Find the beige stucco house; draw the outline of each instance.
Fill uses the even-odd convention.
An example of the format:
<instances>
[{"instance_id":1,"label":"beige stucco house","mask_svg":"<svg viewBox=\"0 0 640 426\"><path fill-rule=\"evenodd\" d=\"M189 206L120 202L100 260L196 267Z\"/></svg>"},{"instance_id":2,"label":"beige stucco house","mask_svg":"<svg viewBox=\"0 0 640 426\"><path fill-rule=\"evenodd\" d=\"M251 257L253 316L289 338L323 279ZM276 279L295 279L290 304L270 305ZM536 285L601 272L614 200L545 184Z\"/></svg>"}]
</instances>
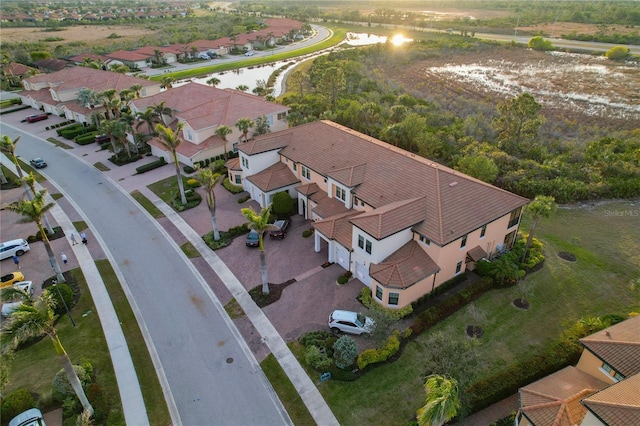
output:
<instances>
[{"instance_id":1,"label":"beige stucco house","mask_svg":"<svg viewBox=\"0 0 640 426\"><path fill-rule=\"evenodd\" d=\"M18 93L23 103L37 109L83 123L89 122L89 115L93 110L100 110L100 105L95 109L91 106L81 105L77 102L79 90L86 89L98 92L114 89L118 92L128 89L135 85L141 85L140 96L144 97L160 93L160 83L113 72L78 66L74 66L49 74L42 74L32 77L23 80L23 86L25 90Z\"/></svg>"},{"instance_id":2,"label":"beige stucco house","mask_svg":"<svg viewBox=\"0 0 640 426\"><path fill-rule=\"evenodd\" d=\"M640 316L636 316L579 340L584 349L577 365L567 367L519 390L519 411L515 423L520 426L613 426L640 425Z\"/></svg>"},{"instance_id":3,"label":"beige stucco house","mask_svg":"<svg viewBox=\"0 0 640 426\"><path fill-rule=\"evenodd\" d=\"M402 308L468 269L473 269L477 260L490 257L513 244L519 226L522 208L529 200L330 121L320 121L257 137L239 145L239 160L228 164L230 181L241 185L263 207L270 203L274 194L285 190L296 200L298 213L313 222L316 251L326 250L328 261L339 264L371 289L375 300L382 305L391 308Z\"/></svg>"},{"instance_id":4,"label":"beige stucco house","mask_svg":"<svg viewBox=\"0 0 640 426\"><path fill-rule=\"evenodd\" d=\"M177 150L179 162L191 166L198 162L207 160L223 154L225 149L223 140L215 134L218 127L224 125L229 127L234 131L227 136L227 151L235 151L243 137L242 132L236 128L236 123L242 118L248 118L255 121L258 117L265 116L272 132L288 128L287 117L288 107L267 101L260 97L233 89L220 89L196 83L189 83L185 85L169 89L150 97L137 99L130 104L133 113L151 108L164 102L164 106L172 111L161 119L170 127L176 128L178 122L185 124L180 135L182 141ZM156 137L148 141L153 154L172 163L171 153L167 152Z\"/></svg>"}]
</instances>

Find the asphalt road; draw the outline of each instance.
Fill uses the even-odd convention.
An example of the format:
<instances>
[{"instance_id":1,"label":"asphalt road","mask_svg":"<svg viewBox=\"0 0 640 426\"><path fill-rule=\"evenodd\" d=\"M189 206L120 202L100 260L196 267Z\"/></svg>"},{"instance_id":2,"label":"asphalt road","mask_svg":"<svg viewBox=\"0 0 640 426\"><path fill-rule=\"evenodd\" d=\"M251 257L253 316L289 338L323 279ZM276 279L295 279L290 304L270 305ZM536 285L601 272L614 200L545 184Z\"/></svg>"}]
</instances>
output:
<instances>
[{"instance_id":1,"label":"asphalt road","mask_svg":"<svg viewBox=\"0 0 640 426\"><path fill-rule=\"evenodd\" d=\"M126 194L103 174L66 151L40 139L3 124L2 133L14 138L21 134L21 141L17 146L17 154L23 158L45 157L50 166L41 172L74 204L89 225L92 234L100 240L112 263L119 271L134 298L159 359L163 373L170 391L169 404L177 409L178 418L173 417L174 425L279 425L291 423L288 416L246 344L205 281L163 229Z\"/></svg>"}]
</instances>

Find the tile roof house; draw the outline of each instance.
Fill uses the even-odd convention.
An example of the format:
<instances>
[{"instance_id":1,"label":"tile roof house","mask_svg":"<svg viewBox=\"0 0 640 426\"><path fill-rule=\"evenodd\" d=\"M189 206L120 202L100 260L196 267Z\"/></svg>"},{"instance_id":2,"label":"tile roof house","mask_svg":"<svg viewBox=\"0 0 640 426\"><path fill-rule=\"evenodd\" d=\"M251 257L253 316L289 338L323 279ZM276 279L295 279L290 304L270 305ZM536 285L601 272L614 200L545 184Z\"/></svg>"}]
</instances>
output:
<instances>
[{"instance_id":1,"label":"tile roof house","mask_svg":"<svg viewBox=\"0 0 640 426\"><path fill-rule=\"evenodd\" d=\"M399 308L406 306L448 280L475 266L475 262L512 245L518 229L522 208L528 200L363 134L329 121L320 121L260 136L239 145L241 172L230 170L230 178L237 182L238 174L246 192L263 207L269 204L277 192L286 191L296 200L298 213L313 222L316 251L327 250L328 261L338 263L371 289L375 300L386 307Z\"/></svg>"},{"instance_id":2,"label":"tile roof house","mask_svg":"<svg viewBox=\"0 0 640 426\"><path fill-rule=\"evenodd\" d=\"M153 95L160 92L160 83L108 71L99 70L86 67L74 66L54 73L37 75L23 80L24 90L18 93L23 103L37 109L80 122L89 122L88 114L94 110L89 106L77 104L78 94L81 89L88 89L98 92L114 89L119 92L138 84L143 87L139 94L143 97Z\"/></svg>"},{"instance_id":3,"label":"tile roof house","mask_svg":"<svg viewBox=\"0 0 640 426\"><path fill-rule=\"evenodd\" d=\"M524 387L519 390L520 409L517 418L517 424L521 426L595 426L640 425L640 316L636 316L595 333L580 340L584 350L576 366L570 366Z\"/></svg>"},{"instance_id":4,"label":"tile roof house","mask_svg":"<svg viewBox=\"0 0 640 426\"><path fill-rule=\"evenodd\" d=\"M144 111L163 102L172 112L171 116L164 116L163 121L174 128L178 121L185 124L181 136L183 141L178 148L178 158L181 163L192 166L197 162L207 160L223 154L225 150L224 141L214 133L220 125L226 125L234 131L226 138L228 142L227 151L235 150L243 135L235 126L239 119L246 118L254 120L261 116L265 116L273 132L287 128L288 124L286 118L289 107L267 101L257 96L233 89L221 89L192 82L182 86L172 88L150 97L137 99L131 102L130 106L133 112ZM173 161L156 138L148 141L154 155L164 157L168 162Z\"/></svg>"}]
</instances>

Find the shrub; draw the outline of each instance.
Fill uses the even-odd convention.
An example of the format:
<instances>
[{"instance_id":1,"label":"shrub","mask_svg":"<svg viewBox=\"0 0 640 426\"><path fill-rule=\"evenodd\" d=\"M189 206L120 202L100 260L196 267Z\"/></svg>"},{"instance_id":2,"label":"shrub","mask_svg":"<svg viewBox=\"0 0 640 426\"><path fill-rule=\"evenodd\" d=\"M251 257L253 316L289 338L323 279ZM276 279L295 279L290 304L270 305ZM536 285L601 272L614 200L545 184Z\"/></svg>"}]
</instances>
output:
<instances>
[{"instance_id":1,"label":"shrub","mask_svg":"<svg viewBox=\"0 0 640 426\"><path fill-rule=\"evenodd\" d=\"M313 346L324 347L326 342L328 338L333 337L331 333L324 331L313 331L304 334L299 340L302 345L306 347Z\"/></svg>"},{"instance_id":2,"label":"shrub","mask_svg":"<svg viewBox=\"0 0 640 426\"><path fill-rule=\"evenodd\" d=\"M63 127L56 130L57 135L59 136L63 136L63 134L62 133L69 130L76 130L81 128L84 126L80 123L76 123L69 126Z\"/></svg>"},{"instance_id":3,"label":"shrub","mask_svg":"<svg viewBox=\"0 0 640 426\"><path fill-rule=\"evenodd\" d=\"M358 354L357 351L357 347L355 341L351 337L344 335L337 340L333 346L334 353L333 354L334 361L337 367L342 369L346 369L354 364Z\"/></svg>"},{"instance_id":4,"label":"shrub","mask_svg":"<svg viewBox=\"0 0 640 426\"><path fill-rule=\"evenodd\" d=\"M95 383L91 383L88 387L87 392L87 398L91 404L94 409L94 413L91 419L97 424L103 424L107 418L109 414L110 409L108 400L106 396L102 391L99 385Z\"/></svg>"},{"instance_id":5,"label":"shrub","mask_svg":"<svg viewBox=\"0 0 640 426\"><path fill-rule=\"evenodd\" d=\"M146 164L138 167L136 169L137 174L141 174L154 169L158 168L167 164L163 156L157 160L151 163Z\"/></svg>"},{"instance_id":6,"label":"shrub","mask_svg":"<svg viewBox=\"0 0 640 426\"><path fill-rule=\"evenodd\" d=\"M90 132L85 134L77 136L74 139L77 144L84 146L95 142L95 136L99 133L97 132Z\"/></svg>"},{"instance_id":7,"label":"shrub","mask_svg":"<svg viewBox=\"0 0 640 426\"><path fill-rule=\"evenodd\" d=\"M615 60L623 60L629 57L630 55L630 51L627 47L623 46L616 46L606 51L605 55L608 59Z\"/></svg>"},{"instance_id":8,"label":"shrub","mask_svg":"<svg viewBox=\"0 0 640 426\"><path fill-rule=\"evenodd\" d=\"M390 309L380 305L372 299L372 294L371 290L367 287L363 287L360 292L358 299L363 305L371 309L381 310L387 316L391 319L395 321L399 320L413 313L413 305L408 305L403 308L399 309Z\"/></svg>"},{"instance_id":9,"label":"shrub","mask_svg":"<svg viewBox=\"0 0 640 426\"><path fill-rule=\"evenodd\" d=\"M187 186L189 186L191 188L196 188L201 186L201 184L197 179L191 178L187 180Z\"/></svg>"},{"instance_id":10,"label":"shrub","mask_svg":"<svg viewBox=\"0 0 640 426\"><path fill-rule=\"evenodd\" d=\"M362 370L368 365L385 361L399 350L400 346L400 341L396 330L386 341L382 347L375 349L368 349L364 351L358 356L357 363L359 369Z\"/></svg>"},{"instance_id":11,"label":"shrub","mask_svg":"<svg viewBox=\"0 0 640 426\"><path fill-rule=\"evenodd\" d=\"M305 238L307 238L313 235L313 230L309 229L303 231L302 236Z\"/></svg>"},{"instance_id":12,"label":"shrub","mask_svg":"<svg viewBox=\"0 0 640 426\"><path fill-rule=\"evenodd\" d=\"M305 352L305 360L307 364L320 371L323 371L329 368L331 364L331 361L328 357L325 351L320 349L318 346L308 346Z\"/></svg>"},{"instance_id":13,"label":"shrub","mask_svg":"<svg viewBox=\"0 0 640 426\"><path fill-rule=\"evenodd\" d=\"M70 140L74 140L76 136L96 131L98 129L94 126L84 126L80 125L79 127L70 128L66 128L61 131L59 135L65 138Z\"/></svg>"},{"instance_id":14,"label":"shrub","mask_svg":"<svg viewBox=\"0 0 640 426\"><path fill-rule=\"evenodd\" d=\"M348 277L344 275L340 275L337 280L337 283L343 285L341 284L345 284L349 281L349 277Z\"/></svg>"},{"instance_id":15,"label":"shrub","mask_svg":"<svg viewBox=\"0 0 640 426\"><path fill-rule=\"evenodd\" d=\"M274 194L273 199L272 210L275 215L282 216L286 216L292 213L295 202L294 199L290 196L288 192L284 191Z\"/></svg>"},{"instance_id":16,"label":"shrub","mask_svg":"<svg viewBox=\"0 0 640 426\"><path fill-rule=\"evenodd\" d=\"M195 169L193 167L186 165L183 167L183 171L187 174L190 174L195 172Z\"/></svg>"},{"instance_id":17,"label":"shrub","mask_svg":"<svg viewBox=\"0 0 640 426\"><path fill-rule=\"evenodd\" d=\"M65 304L70 310L74 303L74 294L72 289L69 285L64 283L59 283L61 284L56 284L49 287L47 289L55 302L55 314L59 316L66 313Z\"/></svg>"},{"instance_id":18,"label":"shrub","mask_svg":"<svg viewBox=\"0 0 640 426\"><path fill-rule=\"evenodd\" d=\"M235 185L230 182L228 178L223 179L223 187L233 194L237 194L245 191L243 187Z\"/></svg>"},{"instance_id":19,"label":"shrub","mask_svg":"<svg viewBox=\"0 0 640 426\"><path fill-rule=\"evenodd\" d=\"M0 410L0 417L3 419L11 419L22 412L34 407L36 402L27 389L23 388L20 388L8 394L3 396L2 404Z\"/></svg>"},{"instance_id":20,"label":"shrub","mask_svg":"<svg viewBox=\"0 0 640 426\"><path fill-rule=\"evenodd\" d=\"M223 170L225 175L226 174L225 167L225 163L224 159L220 159L214 161L212 166L210 167L214 170L212 171L223 174Z\"/></svg>"},{"instance_id":21,"label":"shrub","mask_svg":"<svg viewBox=\"0 0 640 426\"><path fill-rule=\"evenodd\" d=\"M178 191L172 202L172 205L175 210L179 212L193 208L200 204L202 198L200 194L194 191L190 190L186 190L185 193L187 204L186 205L182 204L181 195Z\"/></svg>"},{"instance_id":22,"label":"shrub","mask_svg":"<svg viewBox=\"0 0 640 426\"><path fill-rule=\"evenodd\" d=\"M549 40L545 40L544 38L540 36L536 36L531 39L528 43L528 47L534 50L542 51L546 51L553 50L553 47L554 48L552 44Z\"/></svg>"},{"instance_id":23,"label":"shrub","mask_svg":"<svg viewBox=\"0 0 640 426\"><path fill-rule=\"evenodd\" d=\"M70 396L76 397L74 390L68 380L64 369L60 369L55 375L52 383L57 399L64 400ZM89 374L87 374L84 367L77 365L73 365L73 368L77 375L84 389L91 382L91 378Z\"/></svg>"}]
</instances>

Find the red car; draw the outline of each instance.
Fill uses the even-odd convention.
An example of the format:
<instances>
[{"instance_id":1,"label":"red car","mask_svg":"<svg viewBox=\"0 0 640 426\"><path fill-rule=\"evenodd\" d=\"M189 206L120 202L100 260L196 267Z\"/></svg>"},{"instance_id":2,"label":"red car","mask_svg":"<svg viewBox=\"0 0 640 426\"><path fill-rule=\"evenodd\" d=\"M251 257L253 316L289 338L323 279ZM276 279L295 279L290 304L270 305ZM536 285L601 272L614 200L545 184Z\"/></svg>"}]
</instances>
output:
<instances>
[{"instance_id":1,"label":"red car","mask_svg":"<svg viewBox=\"0 0 640 426\"><path fill-rule=\"evenodd\" d=\"M26 117L26 121L29 123L31 123L39 121L48 119L48 114L44 113L39 113L41 114L36 114L30 115Z\"/></svg>"}]
</instances>

